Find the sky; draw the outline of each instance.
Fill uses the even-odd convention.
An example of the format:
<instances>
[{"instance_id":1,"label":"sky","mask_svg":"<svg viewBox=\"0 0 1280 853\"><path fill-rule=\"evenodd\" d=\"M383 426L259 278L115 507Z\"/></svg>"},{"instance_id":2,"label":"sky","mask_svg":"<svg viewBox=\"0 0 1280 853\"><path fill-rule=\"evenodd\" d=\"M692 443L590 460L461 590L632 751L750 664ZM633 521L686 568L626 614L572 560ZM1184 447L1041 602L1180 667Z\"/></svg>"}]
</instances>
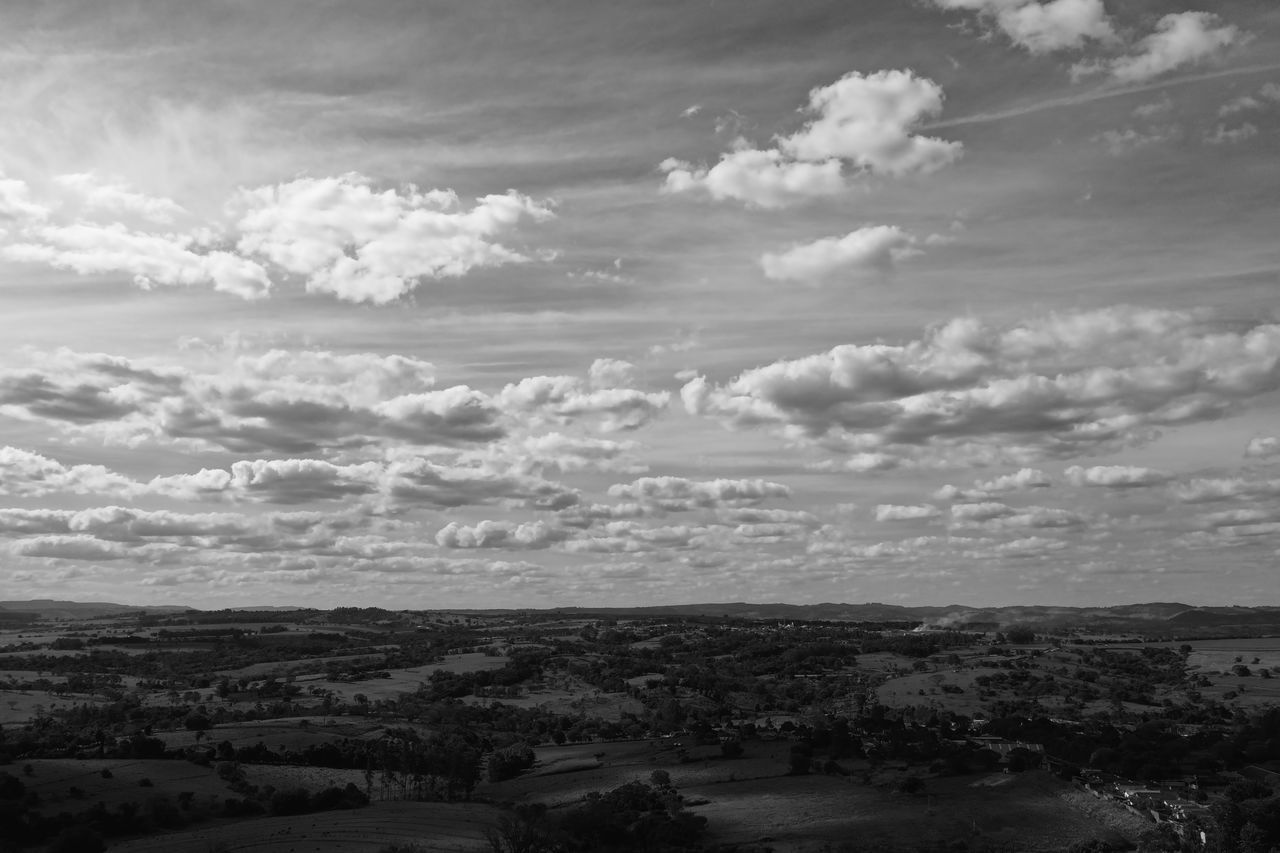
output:
<instances>
[{"instance_id":1,"label":"sky","mask_svg":"<svg viewBox=\"0 0 1280 853\"><path fill-rule=\"evenodd\" d=\"M19 0L0 12L0 464L0 596L219 607L372 605L401 609L639 605L721 601L1104 605L1154 600L1207 604L1276 604L1280 524L1280 214L1280 7L1269 0L599 0L82 2Z\"/></svg>"}]
</instances>

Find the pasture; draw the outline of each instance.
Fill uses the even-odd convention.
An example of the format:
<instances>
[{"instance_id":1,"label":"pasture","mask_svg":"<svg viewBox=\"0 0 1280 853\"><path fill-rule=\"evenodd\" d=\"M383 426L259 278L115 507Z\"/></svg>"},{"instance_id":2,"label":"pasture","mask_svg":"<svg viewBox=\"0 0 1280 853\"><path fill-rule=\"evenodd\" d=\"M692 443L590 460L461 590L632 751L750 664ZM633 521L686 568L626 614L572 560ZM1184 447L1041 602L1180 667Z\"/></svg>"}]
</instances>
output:
<instances>
[{"instance_id":1,"label":"pasture","mask_svg":"<svg viewBox=\"0 0 1280 853\"><path fill-rule=\"evenodd\" d=\"M60 697L40 691L28 691L0 690L0 725L6 725L22 723L35 718L40 710L64 709L89 703L102 704L109 701L103 698L74 694Z\"/></svg>"},{"instance_id":2,"label":"pasture","mask_svg":"<svg viewBox=\"0 0 1280 853\"><path fill-rule=\"evenodd\" d=\"M235 796L224 780L217 777L213 769L184 761L115 759L33 759L21 763L31 767L31 775L22 774L21 780L28 790L39 794L42 804L51 812L79 810L100 801L111 807L123 802L140 802L160 795L175 797L179 792L191 791L197 800ZM19 773L19 765L6 768L11 773ZM110 778L103 778L103 769L110 773ZM150 780L151 786L142 785L142 780ZM83 793L72 794L73 787Z\"/></svg>"},{"instance_id":3,"label":"pasture","mask_svg":"<svg viewBox=\"0 0 1280 853\"><path fill-rule=\"evenodd\" d=\"M442 853L472 853L485 847L484 830L496 822L498 812L494 807L480 804L397 802L382 802L359 810L317 813L300 816L262 818L244 822L216 822L204 824L198 829L112 843L111 853L207 853L211 850L260 853L300 853L304 851L322 851L326 853L374 853L391 844L419 844L425 849Z\"/></svg>"},{"instance_id":4,"label":"pasture","mask_svg":"<svg viewBox=\"0 0 1280 853\"><path fill-rule=\"evenodd\" d=\"M856 840L863 848L936 844L958 840L1015 844L1018 851L1062 851L1074 841L1093 838L1132 838L1137 825L1122 820L1128 814L1120 810L1112 826L1069 796L1075 789L1045 773L1028 772L999 785L974 784L974 777L927 779L924 793L908 795L828 776L779 777L688 787L681 792L696 800L707 800L693 810L709 819L709 840L721 843L767 842L777 853L817 853L827 846ZM1150 825L1135 818L1144 829Z\"/></svg>"},{"instance_id":5,"label":"pasture","mask_svg":"<svg viewBox=\"0 0 1280 853\"><path fill-rule=\"evenodd\" d=\"M464 673L499 669L507 663L508 658L504 656L492 656L481 653L467 653L446 656L442 661L415 667L390 669L388 678L375 678L352 682L331 680L321 677L299 677L296 682L306 690L333 691L335 695L350 699L356 694L362 694L370 701L393 699L404 693L413 693L438 670L454 673Z\"/></svg>"}]
</instances>

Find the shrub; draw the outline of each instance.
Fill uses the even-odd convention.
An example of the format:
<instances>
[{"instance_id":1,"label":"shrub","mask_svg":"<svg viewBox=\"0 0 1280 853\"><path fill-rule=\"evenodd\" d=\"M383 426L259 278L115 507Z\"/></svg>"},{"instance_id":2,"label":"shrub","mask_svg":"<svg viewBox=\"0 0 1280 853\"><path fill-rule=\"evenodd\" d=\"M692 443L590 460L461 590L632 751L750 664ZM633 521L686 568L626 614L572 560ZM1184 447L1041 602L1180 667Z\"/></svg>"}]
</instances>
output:
<instances>
[{"instance_id":1,"label":"shrub","mask_svg":"<svg viewBox=\"0 0 1280 853\"><path fill-rule=\"evenodd\" d=\"M304 814L311 811L311 794L304 788L297 787L276 792L270 798L270 811L272 815L281 816L287 816Z\"/></svg>"},{"instance_id":2,"label":"shrub","mask_svg":"<svg viewBox=\"0 0 1280 853\"><path fill-rule=\"evenodd\" d=\"M89 828L84 826L74 826L65 829L59 834L48 848L48 853L103 853L107 849L103 839Z\"/></svg>"}]
</instances>

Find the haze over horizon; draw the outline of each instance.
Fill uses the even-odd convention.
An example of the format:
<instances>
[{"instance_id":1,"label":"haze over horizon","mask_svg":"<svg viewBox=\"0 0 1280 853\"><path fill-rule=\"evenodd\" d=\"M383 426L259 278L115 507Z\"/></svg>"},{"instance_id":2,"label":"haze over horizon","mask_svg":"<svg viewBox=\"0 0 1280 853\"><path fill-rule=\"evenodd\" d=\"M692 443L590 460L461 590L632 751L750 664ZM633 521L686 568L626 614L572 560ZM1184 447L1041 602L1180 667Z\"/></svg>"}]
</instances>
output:
<instances>
[{"instance_id":1,"label":"haze over horizon","mask_svg":"<svg viewBox=\"0 0 1280 853\"><path fill-rule=\"evenodd\" d=\"M1275 200L1280 181L1280 7L1251 0L938 0L538 3L167 3L62 1L0 8L8 45L0 54L0 280L0 596L225 607L260 603L405 609L644 605L720 601L1103 605L1119 601L1274 605L1280 531L1280 251Z\"/></svg>"}]
</instances>

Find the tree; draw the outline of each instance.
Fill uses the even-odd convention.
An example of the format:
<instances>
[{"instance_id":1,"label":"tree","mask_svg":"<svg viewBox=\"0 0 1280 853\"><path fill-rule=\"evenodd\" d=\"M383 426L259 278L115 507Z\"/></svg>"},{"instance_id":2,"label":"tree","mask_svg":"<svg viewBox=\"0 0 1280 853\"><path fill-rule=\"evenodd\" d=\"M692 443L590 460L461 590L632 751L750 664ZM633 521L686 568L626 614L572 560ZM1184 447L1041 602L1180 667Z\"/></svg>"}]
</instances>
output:
<instances>
[{"instance_id":1,"label":"tree","mask_svg":"<svg viewBox=\"0 0 1280 853\"><path fill-rule=\"evenodd\" d=\"M741 741L734 739L721 742L721 751L722 757L729 759L734 759L739 758L745 753Z\"/></svg>"}]
</instances>

